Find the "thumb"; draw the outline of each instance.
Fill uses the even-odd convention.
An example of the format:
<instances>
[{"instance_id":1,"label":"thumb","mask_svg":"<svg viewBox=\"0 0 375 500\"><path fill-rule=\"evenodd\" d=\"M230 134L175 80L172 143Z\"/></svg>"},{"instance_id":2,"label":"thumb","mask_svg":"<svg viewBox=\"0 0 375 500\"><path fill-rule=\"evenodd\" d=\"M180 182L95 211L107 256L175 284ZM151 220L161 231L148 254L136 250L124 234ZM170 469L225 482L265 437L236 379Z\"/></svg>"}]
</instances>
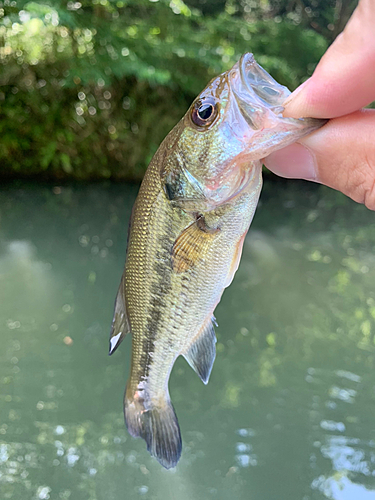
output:
<instances>
[{"instance_id":1,"label":"thumb","mask_svg":"<svg viewBox=\"0 0 375 500\"><path fill-rule=\"evenodd\" d=\"M325 126L294 144L272 154L264 160L265 165L273 172L284 177L293 178L302 178L318 182L343 192L357 202L364 203L370 210L375 210L375 141L373 140L375 128L375 110L368 109L359 111L346 116L330 120Z\"/></svg>"}]
</instances>

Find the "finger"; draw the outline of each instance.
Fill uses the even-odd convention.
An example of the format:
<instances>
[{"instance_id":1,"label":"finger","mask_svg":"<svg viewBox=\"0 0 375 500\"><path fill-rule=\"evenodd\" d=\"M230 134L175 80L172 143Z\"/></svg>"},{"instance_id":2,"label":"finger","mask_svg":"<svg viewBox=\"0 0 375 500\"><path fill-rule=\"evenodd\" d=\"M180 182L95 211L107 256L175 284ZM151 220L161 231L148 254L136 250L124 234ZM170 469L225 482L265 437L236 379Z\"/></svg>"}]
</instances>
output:
<instances>
[{"instance_id":1,"label":"finger","mask_svg":"<svg viewBox=\"0 0 375 500\"><path fill-rule=\"evenodd\" d=\"M351 113L371 103L375 98L375 38L374 34L375 18L375 0L361 0L344 30L329 48L317 66L312 77L296 90L285 103L285 109L284 116L297 117L306 117L331 118Z\"/></svg>"},{"instance_id":2,"label":"finger","mask_svg":"<svg viewBox=\"0 0 375 500\"><path fill-rule=\"evenodd\" d=\"M326 185L343 192L357 202L364 203L370 210L375 210L375 110L361 110L346 116L330 120L324 127L299 141L300 144L290 146L272 154L264 160L265 165L273 172L284 177L295 178L302 178L315 181Z\"/></svg>"}]
</instances>

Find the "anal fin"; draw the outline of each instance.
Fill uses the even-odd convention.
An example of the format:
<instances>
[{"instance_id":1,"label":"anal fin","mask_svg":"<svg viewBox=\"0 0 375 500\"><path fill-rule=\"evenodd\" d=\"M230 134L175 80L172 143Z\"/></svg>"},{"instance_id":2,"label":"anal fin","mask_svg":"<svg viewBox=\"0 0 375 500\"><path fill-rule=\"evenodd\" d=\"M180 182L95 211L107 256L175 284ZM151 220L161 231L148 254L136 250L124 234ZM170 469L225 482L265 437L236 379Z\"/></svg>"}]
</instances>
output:
<instances>
[{"instance_id":1,"label":"anal fin","mask_svg":"<svg viewBox=\"0 0 375 500\"><path fill-rule=\"evenodd\" d=\"M116 297L114 314L112 324L110 335L109 344L109 355L113 354L113 353L118 347L126 335L126 334L130 333L130 327L127 315L124 297L124 293L123 278L122 278L118 292Z\"/></svg>"},{"instance_id":2,"label":"anal fin","mask_svg":"<svg viewBox=\"0 0 375 500\"><path fill-rule=\"evenodd\" d=\"M213 323L217 324L214 317L209 317L199 333L194 339L187 352L183 353L182 354L204 383L207 385L216 355L216 338Z\"/></svg>"}]
</instances>

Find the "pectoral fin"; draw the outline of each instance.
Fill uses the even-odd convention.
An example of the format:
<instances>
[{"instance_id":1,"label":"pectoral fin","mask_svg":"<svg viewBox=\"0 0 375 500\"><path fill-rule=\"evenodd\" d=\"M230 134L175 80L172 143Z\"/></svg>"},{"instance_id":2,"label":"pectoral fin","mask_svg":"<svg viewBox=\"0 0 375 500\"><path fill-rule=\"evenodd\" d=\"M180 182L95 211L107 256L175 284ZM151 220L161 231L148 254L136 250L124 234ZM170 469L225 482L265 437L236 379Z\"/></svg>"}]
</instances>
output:
<instances>
[{"instance_id":1,"label":"pectoral fin","mask_svg":"<svg viewBox=\"0 0 375 500\"><path fill-rule=\"evenodd\" d=\"M210 229L205 224L204 217L200 216L196 221L185 229L176 240L172 249L172 260L173 270L177 273L185 272L192 267L203 258L206 252L213 241L214 235L220 231L220 228Z\"/></svg>"},{"instance_id":2,"label":"pectoral fin","mask_svg":"<svg viewBox=\"0 0 375 500\"><path fill-rule=\"evenodd\" d=\"M196 372L204 383L207 384L208 382L216 354L216 339L213 322L216 324L215 318L210 317L204 325L202 329L189 347L189 349L183 355L190 365Z\"/></svg>"},{"instance_id":3,"label":"pectoral fin","mask_svg":"<svg viewBox=\"0 0 375 500\"><path fill-rule=\"evenodd\" d=\"M126 335L126 334L130 333L130 327L127 315L125 303L123 295L124 288L123 285L123 280L122 278L120 285L116 298L115 307L110 336L109 343L109 355L113 354L113 353L118 347Z\"/></svg>"}]
</instances>

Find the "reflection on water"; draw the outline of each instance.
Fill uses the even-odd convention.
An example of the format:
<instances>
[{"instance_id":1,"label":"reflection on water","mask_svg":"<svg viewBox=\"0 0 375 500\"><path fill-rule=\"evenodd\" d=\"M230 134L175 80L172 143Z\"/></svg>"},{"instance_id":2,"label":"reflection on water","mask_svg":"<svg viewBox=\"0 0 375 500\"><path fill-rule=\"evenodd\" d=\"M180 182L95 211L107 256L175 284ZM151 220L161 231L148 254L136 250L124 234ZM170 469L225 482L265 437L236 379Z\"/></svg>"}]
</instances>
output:
<instances>
[{"instance_id":1,"label":"reflection on water","mask_svg":"<svg viewBox=\"0 0 375 500\"><path fill-rule=\"evenodd\" d=\"M124 185L56 188L29 186L1 188L0 204L0 498L81 500L156 499L201 500L205 499L304 500L375 500L375 286L375 214L328 191L303 192L304 184L267 185L246 244L239 272L217 308L217 357L209 385L204 386L182 358L178 360L171 376L170 390L181 425L183 441L183 456L176 470L166 471L148 455L143 441L130 438L124 427L121 402L129 367L130 339L126 339L113 357L107 355L107 344L115 294L123 268L128 218L138 188Z\"/></svg>"}]
</instances>

